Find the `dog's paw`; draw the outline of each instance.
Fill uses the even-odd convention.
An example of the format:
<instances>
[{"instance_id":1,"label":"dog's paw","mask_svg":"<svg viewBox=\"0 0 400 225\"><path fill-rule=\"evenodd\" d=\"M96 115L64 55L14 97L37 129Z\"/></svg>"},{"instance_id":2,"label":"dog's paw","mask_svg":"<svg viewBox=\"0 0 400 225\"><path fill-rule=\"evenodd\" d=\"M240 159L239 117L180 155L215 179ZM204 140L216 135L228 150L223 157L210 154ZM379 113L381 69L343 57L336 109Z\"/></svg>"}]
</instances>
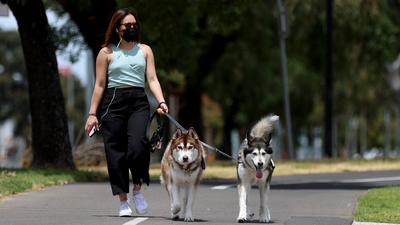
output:
<instances>
[{"instance_id":1,"label":"dog's paw","mask_svg":"<svg viewBox=\"0 0 400 225\"><path fill-rule=\"evenodd\" d=\"M268 223L269 221L269 219L267 218L261 218L261 216L259 222L262 223Z\"/></svg>"},{"instance_id":2,"label":"dog's paw","mask_svg":"<svg viewBox=\"0 0 400 225\"><path fill-rule=\"evenodd\" d=\"M254 213L249 214L247 216L247 220L250 221L253 219L254 215Z\"/></svg>"},{"instance_id":3,"label":"dog's paw","mask_svg":"<svg viewBox=\"0 0 400 225\"><path fill-rule=\"evenodd\" d=\"M186 222L193 222L194 220L193 216L186 216L184 220Z\"/></svg>"},{"instance_id":4,"label":"dog's paw","mask_svg":"<svg viewBox=\"0 0 400 225\"><path fill-rule=\"evenodd\" d=\"M184 217L184 221L189 222L193 222L194 220L192 212L189 210L185 213L186 214L181 217Z\"/></svg>"},{"instance_id":5,"label":"dog's paw","mask_svg":"<svg viewBox=\"0 0 400 225\"><path fill-rule=\"evenodd\" d=\"M172 213L174 214L178 214L180 212L181 208L181 206L179 205L174 205L171 210Z\"/></svg>"},{"instance_id":6,"label":"dog's paw","mask_svg":"<svg viewBox=\"0 0 400 225\"><path fill-rule=\"evenodd\" d=\"M237 218L237 222L240 223L248 222L249 220L245 217L240 216Z\"/></svg>"},{"instance_id":7,"label":"dog's paw","mask_svg":"<svg viewBox=\"0 0 400 225\"><path fill-rule=\"evenodd\" d=\"M268 210L267 213L261 213L260 216L259 222L262 223L268 223L270 220L270 214Z\"/></svg>"},{"instance_id":8,"label":"dog's paw","mask_svg":"<svg viewBox=\"0 0 400 225\"><path fill-rule=\"evenodd\" d=\"M179 214L171 214L171 219L174 220L179 220Z\"/></svg>"}]
</instances>

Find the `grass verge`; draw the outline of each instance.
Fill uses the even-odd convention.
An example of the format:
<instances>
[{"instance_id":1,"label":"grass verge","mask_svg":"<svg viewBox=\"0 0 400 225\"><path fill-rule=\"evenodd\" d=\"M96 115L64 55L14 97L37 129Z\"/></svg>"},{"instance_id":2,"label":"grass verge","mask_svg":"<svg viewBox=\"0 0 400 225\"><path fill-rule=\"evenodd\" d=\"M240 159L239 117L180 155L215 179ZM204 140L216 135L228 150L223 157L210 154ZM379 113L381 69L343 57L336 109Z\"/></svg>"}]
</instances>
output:
<instances>
[{"instance_id":1,"label":"grass verge","mask_svg":"<svg viewBox=\"0 0 400 225\"><path fill-rule=\"evenodd\" d=\"M389 223L400 224L400 210L399 212L400 204L400 187L396 186L390 186L392 187L387 187L370 189L367 193L358 200L356 212L354 213L353 218L358 222L366 222L385 223Z\"/></svg>"},{"instance_id":2,"label":"grass verge","mask_svg":"<svg viewBox=\"0 0 400 225\"><path fill-rule=\"evenodd\" d=\"M39 189L48 186L64 184L68 182L80 181L95 180L101 180L107 178L108 176L102 172L76 171L46 168L41 169L21 168L0 168L0 199L22 192Z\"/></svg>"}]
</instances>

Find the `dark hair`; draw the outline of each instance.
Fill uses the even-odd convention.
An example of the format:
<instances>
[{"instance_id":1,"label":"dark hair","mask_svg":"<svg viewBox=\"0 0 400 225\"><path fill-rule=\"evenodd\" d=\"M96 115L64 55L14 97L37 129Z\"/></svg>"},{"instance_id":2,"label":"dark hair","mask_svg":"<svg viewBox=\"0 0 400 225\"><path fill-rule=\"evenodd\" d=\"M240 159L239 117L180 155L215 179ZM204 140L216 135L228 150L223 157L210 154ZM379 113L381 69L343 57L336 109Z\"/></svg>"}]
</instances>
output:
<instances>
[{"instance_id":1,"label":"dark hair","mask_svg":"<svg viewBox=\"0 0 400 225\"><path fill-rule=\"evenodd\" d=\"M132 14L138 23L139 22L137 14L133 9L126 8L122 8L115 12L112 17L108 28L106 33L104 45L103 43L102 47L106 47L107 46L111 43L116 44L120 41L120 38L118 34L115 29L120 25L122 19L129 14ZM140 43L141 33L141 29L140 22L137 28L139 32L137 40L133 41L138 42Z\"/></svg>"}]
</instances>

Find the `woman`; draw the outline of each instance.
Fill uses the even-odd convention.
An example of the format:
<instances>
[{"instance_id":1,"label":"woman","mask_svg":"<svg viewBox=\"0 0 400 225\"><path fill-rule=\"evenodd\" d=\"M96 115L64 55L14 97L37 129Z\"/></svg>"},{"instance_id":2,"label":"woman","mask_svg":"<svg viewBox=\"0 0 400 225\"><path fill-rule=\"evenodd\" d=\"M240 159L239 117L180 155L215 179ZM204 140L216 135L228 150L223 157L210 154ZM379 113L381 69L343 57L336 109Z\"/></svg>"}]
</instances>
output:
<instances>
[{"instance_id":1,"label":"woman","mask_svg":"<svg viewBox=\"0 0 400 225\"><path fill-rule=\"evenodd\" d=\"M132 212L127 195L129 191L129 169L131 173L134 186L132 197L137 214L145 214L148 210L148 206L141 193L141 186L143 182L149 185L149 169L150 153L147 148L146 129L150 114L150 109L148 100L144 90L146 79L154 96L159 103L157 112L164 115L163 110L168 112L168 108L165 102L159 82L156 75L154 57L150 47L140 43L141 31L137 14L132 10L124 8L119 10L113 15L106 34L106 39L97 57L96 64L96 80L91 102L89 114L85 127L85 131L89 134L94 125L98 131L101 125L104 141L109 177L113 195L118 195L120 200L120 207L119 216L131 216ZM100 120L95 116L104 92L105 95Z\"/></svg>"}]
</instances>

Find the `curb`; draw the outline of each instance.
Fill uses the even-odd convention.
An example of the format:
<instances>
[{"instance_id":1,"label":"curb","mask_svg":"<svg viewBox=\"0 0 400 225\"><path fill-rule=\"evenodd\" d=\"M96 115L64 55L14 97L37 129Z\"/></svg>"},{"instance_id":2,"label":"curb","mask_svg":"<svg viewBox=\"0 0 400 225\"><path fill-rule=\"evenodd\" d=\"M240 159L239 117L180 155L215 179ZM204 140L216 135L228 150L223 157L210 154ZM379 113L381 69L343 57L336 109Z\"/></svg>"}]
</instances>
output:
<instances>
[{"instance_id":1,"label":"curb","mask_svg":"<svg viewBox=\"0 0 400 225\"><path fill-rule=\"evenodd\" d=\"M359 222L353 221L352 225L400 225L400 224L395 224L383 223L367 222Z\"/></svg>"}]
</instances>

